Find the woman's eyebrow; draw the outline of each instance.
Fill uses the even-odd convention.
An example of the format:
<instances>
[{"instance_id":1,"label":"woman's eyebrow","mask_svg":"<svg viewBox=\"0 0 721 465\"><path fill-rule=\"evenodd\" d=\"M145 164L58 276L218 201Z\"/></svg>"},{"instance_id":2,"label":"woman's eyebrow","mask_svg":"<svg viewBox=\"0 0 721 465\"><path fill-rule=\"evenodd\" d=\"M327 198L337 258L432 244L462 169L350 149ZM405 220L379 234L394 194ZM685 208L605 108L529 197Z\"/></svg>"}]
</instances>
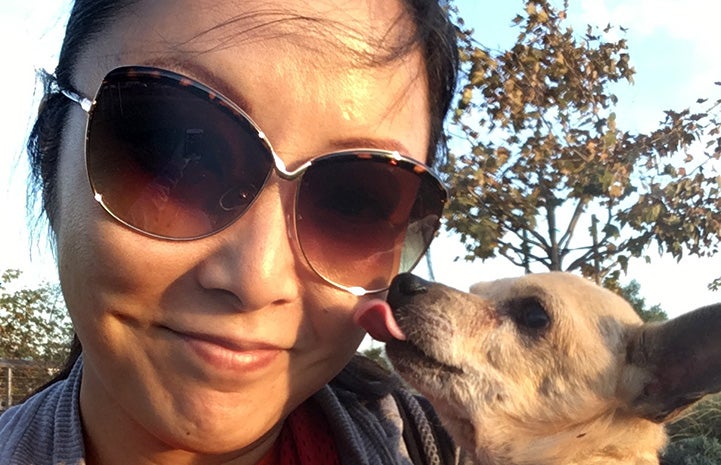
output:
<instances>
[{"instance_id":1,"label":"woman's eyebrow","mask_svg":"<svg viewBox=\"0 0 721 465\"><path fill-rule=\"evenodd\" d=\"M364 137L349 137L351 138L335 139L330 141L330 146L339 149L366 148L395 151L407 156L411 155L408 149L399 141L395 139Z\"/></svg>"},{"instance_id":2,"label":"woman's eyebrow","mask_svg":"<svg viewBox=\"0 0 721 465\"><path fill-rule=\"evenodd\" d=\"M190 60L169 56L147 60L144 65L166 69L178 72L196 80L217 91L230 100L252 117L253 111L249 101L233 86L203 65ZM403 143L395 139L364 137L351 137L331 140L329 145L335 149L342 149L365 148L395 151L407 156L412 155Z\"/></svg>"},{"instance_id":3,"label":"woman's eyebrow","mask_svg":"<svg viewBox=\"0 0 721 465\"><path fill-rule=\"evenodd\" d=\"M233 86L206 67L201 64L185 59L181 59L170 56L147 60L144 65L175 71L187 76L205 85L218 92L241 108L247 114L252 115L252 108L249 101Z\"/></svg>"}]
</instances>

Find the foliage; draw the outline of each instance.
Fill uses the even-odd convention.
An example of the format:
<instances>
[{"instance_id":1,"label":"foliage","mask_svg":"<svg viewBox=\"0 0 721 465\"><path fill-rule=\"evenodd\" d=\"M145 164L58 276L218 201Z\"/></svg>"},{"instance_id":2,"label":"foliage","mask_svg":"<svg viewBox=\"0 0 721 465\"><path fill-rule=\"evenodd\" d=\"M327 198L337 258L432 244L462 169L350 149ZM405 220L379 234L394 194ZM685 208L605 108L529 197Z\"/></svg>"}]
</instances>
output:
<instances>
[{"instance_id":1,"label":"foliage","mask_svg":"<svg viewBox=\"0 0 721 465\"><path fill-rule=\"evenodd\" d=\"M663 456L661 462L662 465L718 465L721 461L721 442L714 438L710 438L702 436L699 436L670 442Z\"/></svg>"},{"instance_id":2,"label":"foliage","mask_svg":"<svg viewBox=\"0 0 721 465\"><path fill-rule=\"evenodd\" d=\"M645 298L640 295L640 284L634 279L624 286L613 280L608 279L604 282L604 287L611 289L620 295L629 302L636 312L644 322L659 322L668 320L668 315L662 309L658 303L648 308Z\"/></svg>"},{"instance_id":3,"label":"foliage","mask_svg":"<svg viewBox=\"0 0 721 465\"><path fill-rule=\"evenodd\" d=\"M58 365L64 361L68 353L72 332L71 325L65 309L58 285L43 284L34 289L18 288L16 282L20 277L19 270L5 270L0 278L0 358L30 360Z\"/></svg>"},{"instance_id":4,"label":"foliage","mask_svg":"<svg viewBox=\"0 0 721 465\"><path fill-rule=\"evenodd\" d=\"M721 442L721 394L714 394L706 397L689 409L680 417L668 426L668 432L674 441L699 436L703 436L716 439Z\"/></svg>"},{"instance_id":5,"label":"foliage","mask_svg":"<svg viewBox=\"0 0 721 465\"><path fill-rule=\"evenodd\" d=\"M717 253L721 231L721 192L719 180L710 165L721 157L721 139L717 115L721 101L698 100L696 110L668 111L657 129L641 135L618 127L615 110L618 99L610 90L613 85L632 83L634 73L625 39L605 40L616 28L596 29L589 26L583 35L564 25L567 11L553 7L550 0L525 0L525 11L512 21L518 32L516 44L508 50L494 51L476 42L461 18L457 18L464 70L453 125L461 132L445 170L452 193L445 226L459 234L468 251L467 259L501 257L529 270L532 265L554 270L577 271L600 280L626 271L631 257L648 257L651 246L680 260L686 254L705 256Z\"/></svg>"},{"instance_id":6,"label":"foliage","mask_svg":"<svg viewBox=\"0 0 721 465\"><path fill-rule=\"evenodd\" d=\"M362 354L378 363L382 366L392 371L391 365L385 355L383 347L372 347L362 351Z\"/></svg>"}]
</instances>

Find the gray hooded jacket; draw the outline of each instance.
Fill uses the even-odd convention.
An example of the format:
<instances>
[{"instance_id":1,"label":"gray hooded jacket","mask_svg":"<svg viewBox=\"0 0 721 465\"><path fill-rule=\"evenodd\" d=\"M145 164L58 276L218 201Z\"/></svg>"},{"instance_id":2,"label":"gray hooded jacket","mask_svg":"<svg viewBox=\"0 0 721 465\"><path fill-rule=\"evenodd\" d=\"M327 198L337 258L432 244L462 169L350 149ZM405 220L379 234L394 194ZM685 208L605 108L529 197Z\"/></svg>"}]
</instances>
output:
<instances>
[{"instance_id":1,"label":"gray hooded jacket","mask_svg":"<svg viewBox=\"0 0 721 465\"><path fill-rule=\"evenodd\" d=\"M427 402L404 388L399 380L368 359L357 356L340 375L314 395L314 399L323 411L333 433L342 465L451 465L467 463L440 425L439 420ZM0 416L0 465L85 465L85 453L79 407L79 391L83 363L81 356L66 379L53 384L21 404L11 408Z\"/></svg>"}]
</instances>

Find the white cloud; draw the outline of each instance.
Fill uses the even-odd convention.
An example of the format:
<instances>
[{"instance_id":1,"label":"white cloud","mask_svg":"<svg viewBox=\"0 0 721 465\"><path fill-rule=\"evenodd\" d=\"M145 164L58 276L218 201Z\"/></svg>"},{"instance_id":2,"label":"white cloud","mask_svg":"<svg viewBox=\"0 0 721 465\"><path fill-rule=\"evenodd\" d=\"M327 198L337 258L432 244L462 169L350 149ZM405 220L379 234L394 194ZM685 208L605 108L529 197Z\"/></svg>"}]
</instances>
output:
<instances>
[{"instance_id":1,"label":"white cloud","mask_svg":"<svg viewBox=\"0 0 721 465\"><path fill-rule=\"evenodd\" d=\"M721 79L721 30L718 26L718 20L721 16L721 3L716 0L581 0L571 8L578 8L578 19L581 23L622 26L629 29L628 34L635 44L652 52L655 40L661 43L655 52L659 54L659 59L678 59L673 56L662 57L664 44L672 41L681 49L686 48L688 55L680 58L692 58L683 62L692 63L692 67L686 70L690 81L683 84L698 91L711 88L713 82Z\"/></svg>"},{"instance_id":2,"label":"white cloud","mask_svg":"<svg viewBox=\"0 0 721 465\"><path fill-rule=\"evenodd\" d=\"M581 20L590 24L604 24L609 23L633 29L636 34L643 35L662 34L674 39L687 40L693 42L697 42L708 39L721 37L721 31L716 27L721 8L716 0L637 0L633 1L613 0L580 0L578 4Z\"/></svg>"}]
</instances>

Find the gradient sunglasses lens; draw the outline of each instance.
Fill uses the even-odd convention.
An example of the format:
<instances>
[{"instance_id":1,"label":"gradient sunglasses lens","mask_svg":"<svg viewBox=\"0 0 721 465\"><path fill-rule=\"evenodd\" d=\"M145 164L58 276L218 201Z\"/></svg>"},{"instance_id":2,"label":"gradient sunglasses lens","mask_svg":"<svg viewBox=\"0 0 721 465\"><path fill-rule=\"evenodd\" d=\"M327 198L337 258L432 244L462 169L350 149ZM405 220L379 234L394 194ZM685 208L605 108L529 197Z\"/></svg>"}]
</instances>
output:
<instances>
[{"instance_id":1,"label":"gradient sunglasses lens","mask_svg":"<svg viewBox=\"0 0 721 465\"><path fill-rule=\"evenodd\" d=\"M177 74L154 68L130 67L113 70L104 80L89 113L86 146L86 165L95 196L111 216L135 230L154 237L175 240L197 239L216 233L233 223L250 207L274 170L285 180L301 179L297 188L295 225L299 243L309 265L325 280L339 287L359 294L384 290L397 271L408 271L420 260L437 230L446 199L446 190L424 165L394 152L378 150L349 150L318 157L292 173L285 169L258 128L241 109L208 87Z\"/></svg>"},{"instance_id":2,"label":"gradient sunglasses lens","mask_svg":"<svg viewBox=\"0 0 721 465\"><path fill-rule=\"evenodd\" d=\"M298 189L296 227L300 245L307 260L317 273L333 283L357 294L384 290L394 275L412 269L424 254L438 228L446 199L446 192L438 180L421 164L389 152L370 151L329 155L315 160L303 177Z\"/></svg>"},{"instance_id":3,"label":"gradient sunglasses lens","mask_svg":"<svg viewBox=\"0 0 721 465\"><path fill-rule=\"evenodd\" d=\"M86 145L86 161L89 178L97 199L113 217L132 228L149 235L169 239L191 239L203 237L223 229L233 222L250 206L273 169L272 150L259 135L258 129L237 109L208 88L173 73L147 68L121 68L109 73L101 86L89 118Z\"/></svg>"}]
</instances>

